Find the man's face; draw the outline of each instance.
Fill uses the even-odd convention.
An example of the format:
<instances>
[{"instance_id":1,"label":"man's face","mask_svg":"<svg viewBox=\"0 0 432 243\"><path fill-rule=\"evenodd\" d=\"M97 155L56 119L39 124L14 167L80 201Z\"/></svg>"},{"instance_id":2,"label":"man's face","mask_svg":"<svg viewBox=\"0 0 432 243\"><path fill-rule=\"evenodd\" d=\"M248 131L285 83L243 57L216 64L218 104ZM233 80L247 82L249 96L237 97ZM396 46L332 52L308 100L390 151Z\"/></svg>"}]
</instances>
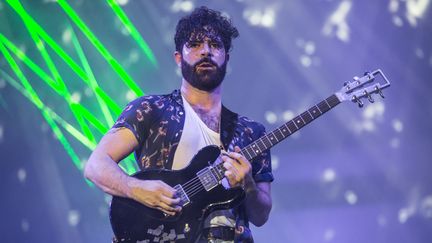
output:
<instances>
[{"instance_id":1,"label":"man's face","mask_svg":"<svg viewBox=\"0 0 432 243\"><path fill-rule=\"evenodd\" d=\"M223 44L220 38L213 36L209 37L205 35L192 35L189 41L184 44L181 57L181 66L182 74L185 80L194 87L201 90L209 92L212 91L220 85L225 77L227 61L227 55Z\"/></svg>"}]
</instances>

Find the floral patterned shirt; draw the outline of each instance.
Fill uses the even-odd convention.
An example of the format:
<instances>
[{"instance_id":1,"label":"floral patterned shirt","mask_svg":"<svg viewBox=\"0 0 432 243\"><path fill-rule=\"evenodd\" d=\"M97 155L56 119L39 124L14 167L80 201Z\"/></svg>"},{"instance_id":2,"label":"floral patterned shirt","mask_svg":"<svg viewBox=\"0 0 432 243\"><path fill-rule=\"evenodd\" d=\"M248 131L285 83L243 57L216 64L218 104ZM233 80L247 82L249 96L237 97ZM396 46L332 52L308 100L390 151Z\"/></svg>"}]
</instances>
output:
<instances>
[{"instance_id":1,"label":"floral patterned shirt","mask_svg":"<svg viewBox=\"0 0 432 243\"><path fill-rule=\"evenodd\" d=\"M137 139L139 144L134 152L136 160L141 170L149 169L171 169L175 152L180 140L185 119L185 113L182 100L181 95L179 90L174 90L171 94L143 96L129 103L115 123L113 128L125 127L131 130ZM229 110L223 105L221 119L221 141L225 149L232 152L237 144L241 149L266 133L262 125L247 118L239 115ZM271 165L270 152L266 151L249 162L252 164L252 173L256 182L269 182L273 181L273 176L271 170Z\"/></svg>"}]
</instances>

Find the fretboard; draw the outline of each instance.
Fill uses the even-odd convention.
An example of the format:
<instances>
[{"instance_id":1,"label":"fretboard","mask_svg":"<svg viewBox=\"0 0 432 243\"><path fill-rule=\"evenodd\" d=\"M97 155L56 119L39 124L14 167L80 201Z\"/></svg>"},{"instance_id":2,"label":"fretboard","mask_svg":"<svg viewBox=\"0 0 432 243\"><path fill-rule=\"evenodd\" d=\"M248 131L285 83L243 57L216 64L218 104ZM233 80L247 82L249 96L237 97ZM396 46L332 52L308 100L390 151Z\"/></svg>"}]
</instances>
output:
<instances>
[{"instance_id":1,"label":"fretboard","mask_svg":"<svg viewBox=\"0 0 432 243\"><path fill-rule=\"evenodd\" d=\"M335 94L311 107L307 110L274 130L261 137L242 149L240 153L246 158L250 161L265 151L269 149L299 130L328 111L333 108L340 103L340 101ZM220 164L216 165L216 171L219 179L223 177L223 173L226 169Z\"/></svg>"}]
</instances>

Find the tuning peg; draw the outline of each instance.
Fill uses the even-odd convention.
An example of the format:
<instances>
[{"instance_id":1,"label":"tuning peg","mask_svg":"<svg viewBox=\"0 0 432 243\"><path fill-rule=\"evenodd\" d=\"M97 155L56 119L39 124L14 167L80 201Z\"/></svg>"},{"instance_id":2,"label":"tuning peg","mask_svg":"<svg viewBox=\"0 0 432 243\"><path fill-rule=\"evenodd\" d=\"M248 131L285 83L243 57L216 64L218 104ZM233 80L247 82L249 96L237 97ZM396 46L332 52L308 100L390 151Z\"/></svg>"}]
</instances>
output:
<instances>
[{"instance_id":1,"label":"tuning peg","mask_svg":"<svg viewBox=\"0 0 432 243\"><path fill-rule=\"evenodd\" d=\"M360 109L361 108L362 108L364 104L363 103L358 97L354 95L352 98L352 101L357 103Z\"/></svg>"},{"instance_id":2,"label":"tuning peg","mask_svg":"<svg viewBox=\"0 0 432 243\"><path fill-rule=\"evenodd\" d=\"M367 95L368 100L370 103L374 103L374 99L372 98L371 94L369 94L365 89L364 93L366 97Z\"/></svg>"},{"instance_id":3,"label":"tuning peg","mask_svg":"<svg viewBox=\"0 0 432 243\"><path fill-rule=\"evenodd\" d=\"M359 99L357 101L359 108L362 108L364 106L363 102Z\"/></svg>"},{"instance_id":4,"label":"tuning peg","mask_svg":"<svg viewBox=\"0 0 432 243\"><path fill-rule=\"evenodd\" d=\"M381 97L382 98L384 99L385 97L382 92L380 88L377 86L376 85L375 89Z\"/></svg>"},{"instance_id":5,"label":"tuning peg","mask_svg":"<svg viewBox=\"0 0 432 243\"><path fill-rule=\"evenodd\" d=\"M372 73L368 71L366 71L365 73L364 71L364 76L366 76Z\"/></svg>"}]
</instances>

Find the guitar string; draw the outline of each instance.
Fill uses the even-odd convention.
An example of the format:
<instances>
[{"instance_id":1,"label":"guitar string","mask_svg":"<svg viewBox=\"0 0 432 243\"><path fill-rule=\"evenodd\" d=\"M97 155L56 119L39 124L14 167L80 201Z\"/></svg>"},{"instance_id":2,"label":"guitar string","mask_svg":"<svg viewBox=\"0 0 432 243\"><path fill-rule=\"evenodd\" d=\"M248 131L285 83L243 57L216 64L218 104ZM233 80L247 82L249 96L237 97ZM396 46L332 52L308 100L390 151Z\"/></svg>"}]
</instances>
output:
<instances>
[{"instance_id":1,"label":"guitar string","mask_svg":"<svg viewBox=\"0 0 432 243\"><path fill-rule=\"evenodd\" d=\"M196 177L191 180L187 182L183 185L185 193L188 194L188 197L191 197L195 195L203 189L205 189L203 185L200 182L198 177ZM271 145L267 147L269 147L273 145L269 138L269 134L273 134L273 137L277 135L272 132L268 134L259 138L258 140L254 141L254 142L258 147L261 151L262 149L258 142L261 142L264 146L265 150L267 146L264 140L266 138L270 144ZM309 123L310 122L303 122L303 126ZM292 134L294 132L289 132L288 136ZM329 105L329 109L334 107ZM312 120L311 121L315 119L315 118L311 116ZM286 127L288 122L284 124ZM281 133L285 136L287 136L288 135ZM253 149L251 151L255 152ZM319 112L321 113L320 116L323 112Z\"/></svg>"}]
</instances>

